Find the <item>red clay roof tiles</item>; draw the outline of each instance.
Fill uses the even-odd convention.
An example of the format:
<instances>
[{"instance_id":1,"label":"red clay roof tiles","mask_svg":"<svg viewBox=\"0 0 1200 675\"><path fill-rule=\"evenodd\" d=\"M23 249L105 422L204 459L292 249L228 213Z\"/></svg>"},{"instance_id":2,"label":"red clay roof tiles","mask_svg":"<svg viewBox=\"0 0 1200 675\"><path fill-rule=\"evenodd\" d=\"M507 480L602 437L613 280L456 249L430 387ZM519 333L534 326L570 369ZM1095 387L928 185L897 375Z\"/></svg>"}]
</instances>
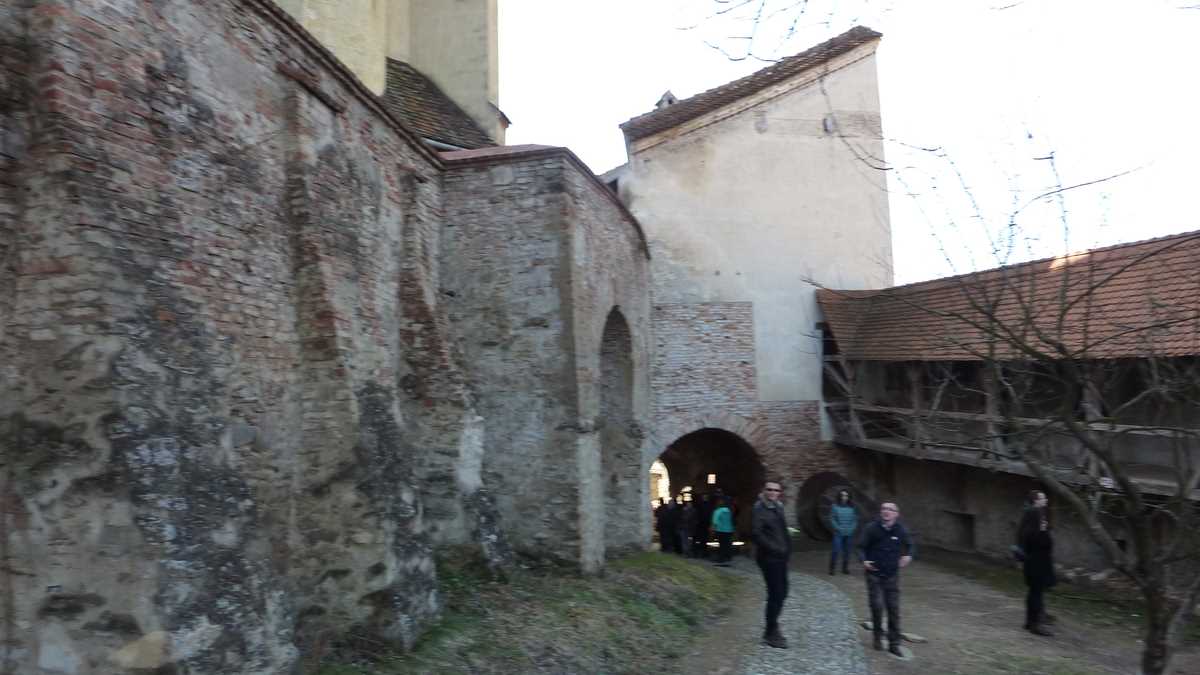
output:
<instances>
[{"instance_id":1,"label":"red clay roof tiles","mask_svg":"<svg viewBox=\"0 0 1200 675\"><path fill-rule=\"evenodd\" d=\"M1053 354L1057 342L1072 358L1106 358L1200 355L1200 231L1181 234L876 291L818 290L817 299L842 354L853 360L978 360L994 348L998 357L1012 357L1019 343ZM998 331L1008 337L997 340Z\"/></svg>"}]
</instances>

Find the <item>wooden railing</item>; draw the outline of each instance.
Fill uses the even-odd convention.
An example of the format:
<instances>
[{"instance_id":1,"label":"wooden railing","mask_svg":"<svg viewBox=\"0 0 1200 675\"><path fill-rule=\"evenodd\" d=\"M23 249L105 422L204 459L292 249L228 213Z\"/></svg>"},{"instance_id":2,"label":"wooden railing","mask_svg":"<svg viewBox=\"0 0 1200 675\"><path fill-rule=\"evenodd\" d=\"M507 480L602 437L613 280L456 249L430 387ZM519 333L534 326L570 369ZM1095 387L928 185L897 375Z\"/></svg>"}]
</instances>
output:
<instances>
[{"instance_id":1,"label":"wooden railing","mask_svg":"<svg viewBox=\"0 0 1200 675\"><path fill-rule=\"evenodd\" d=\"M1014 418L968 412L919 410L843 401L826 404L826 408L832 420L835 440L840 443L903 456L977 466L1022 475L1032 475L1016 451L1018 443L1029 443L1030 438L1037 437L1040 454L1061 479L1074 483L1090 483L1112 488L1113 483L1084 445L1053 419L1024 417ZM1173 492L1180 433L1197 434L1184 444L1194 466L1200 465L1200 431L1148 427L1096 421L1082 424L1085 430L1110 447L1120 462L1144 488L1156 492Z\"/></svg>"}]
</instances>

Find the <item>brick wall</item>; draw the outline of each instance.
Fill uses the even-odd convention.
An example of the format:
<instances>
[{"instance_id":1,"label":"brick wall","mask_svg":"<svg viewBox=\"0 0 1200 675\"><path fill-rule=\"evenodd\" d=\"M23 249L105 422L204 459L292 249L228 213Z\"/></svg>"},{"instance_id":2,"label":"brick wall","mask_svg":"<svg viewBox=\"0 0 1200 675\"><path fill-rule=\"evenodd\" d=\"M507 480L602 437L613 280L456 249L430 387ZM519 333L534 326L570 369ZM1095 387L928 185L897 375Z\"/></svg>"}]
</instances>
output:
<instances>
[{"instance_id":1,"label":"brick wall","mask_svg":"<svg viewBox=\"0 0 1200 675\"><path fill-rule=\"evenodd\" d=\"M674 427L675 420L686 419L708 409L716 409L752 418L757 400L752 303L747 302L655 305L654 311L655 362L652 373L655 396L655 417L659 428Z\"/></svg>"},{"instance_id":2,"label":"brick wall","mask_svg":"<svg viewBox=\"0 0 1200 675\"><path fill-rule=\"evenodd\" d=\"M832 470L844 471L842 453L831 444L820 441L819 401L768 401L759 403L756 410L757 417L766 429L768 441L764 453L768 466L788 483L789 494L793 494L802 482L816 473Z\"/></svg>"},{"instance_id":3,"label":"brick wall","mask_svg":"<svg viewBox=\"0 0 1200 675\"><path fill-rule=\"evenodd\" d=\"M753 304L746 302L661 304L654 307L655 352L652 373L655 403L653 451L659 453L679 437L707 426L737 433L755 449L768 474L786 479L789 497L793 497L800 484L811 475L826 470L843 470L842 453L820 439L819 401L759 401L756 384Z\"/></svg>"}]
</instances>

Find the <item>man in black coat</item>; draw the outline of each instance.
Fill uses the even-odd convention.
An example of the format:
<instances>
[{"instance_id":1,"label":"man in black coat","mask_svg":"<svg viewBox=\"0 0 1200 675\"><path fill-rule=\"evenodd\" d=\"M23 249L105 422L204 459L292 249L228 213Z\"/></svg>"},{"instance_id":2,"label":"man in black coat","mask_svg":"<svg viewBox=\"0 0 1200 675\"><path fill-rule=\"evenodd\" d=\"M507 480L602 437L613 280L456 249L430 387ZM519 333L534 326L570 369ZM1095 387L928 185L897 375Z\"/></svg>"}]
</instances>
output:
<instances>
[{"instance_id":1,"label":"man in black coat","mask_svg":"<svg viewBox=\"0 0 1200 675\"><path fill-rule=\"evenodd\" d=\"M879 518L863 529L858 548L860 558L864 567L874 633L874 648L882 650L882 609L887 606L889 652L897 656L904 656L900 650L899 585L899 570L909 564L915 551L915 546L907 530L899 521L900 512L897 505L891 501L881 504Z\"/></svg>"},{"instance_id":2,"label":"man in black coat","mask_svg":"<svg viewBox=\"0 0 1200 675\"><path fill-rule=\"evenodd\" d=\"M766 586L767 596L765 615L766 624L763 639L764 643L772 647L786 649L787 643L779 628L778 619L788 592L788 561L791 550L791 540L783 510L781 482L768 481L753 508L753 521L752 532L756 553L756 561L762 572Z\"/></svg>"},{"instance_id":3,"label":"man in black coat","mask_svg":"<svg viewBox=\"0 0 1200 675\"><path fill-rule=\"evenodd\" d=\"M1056 585L1053 557L1053 544L1048 517L1048 501L1043 491L1033 491L1028 507L1023 512L1018 531L1018 539L1024 555L1023 570L1027 588L1025 629L1039 636L1053 636L1052 632L1046 627L1049 617L1045 612L1044 595L1046 590Z\"/></svg>"}]
</instances>

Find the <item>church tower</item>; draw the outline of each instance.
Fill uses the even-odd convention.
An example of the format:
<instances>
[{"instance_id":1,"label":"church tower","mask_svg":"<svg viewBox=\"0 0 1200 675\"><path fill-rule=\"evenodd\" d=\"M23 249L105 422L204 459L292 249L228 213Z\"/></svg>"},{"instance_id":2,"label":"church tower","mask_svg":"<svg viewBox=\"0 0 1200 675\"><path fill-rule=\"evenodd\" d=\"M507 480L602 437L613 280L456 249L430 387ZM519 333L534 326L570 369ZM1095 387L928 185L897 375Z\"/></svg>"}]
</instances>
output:
<instances>
[{"instance_id":1,"label":"church tower","mask_svg":"<svg viewBox=\"0 0 1200 675\"><path fill-rule=\"evenodd\" d=\"M376 94L382 95L386 89L388 59L404 62L428 77L498 144L503 144L507 120L499 108L497 0L276 0L339 58Z\"/></svg>"}]
</instances>

